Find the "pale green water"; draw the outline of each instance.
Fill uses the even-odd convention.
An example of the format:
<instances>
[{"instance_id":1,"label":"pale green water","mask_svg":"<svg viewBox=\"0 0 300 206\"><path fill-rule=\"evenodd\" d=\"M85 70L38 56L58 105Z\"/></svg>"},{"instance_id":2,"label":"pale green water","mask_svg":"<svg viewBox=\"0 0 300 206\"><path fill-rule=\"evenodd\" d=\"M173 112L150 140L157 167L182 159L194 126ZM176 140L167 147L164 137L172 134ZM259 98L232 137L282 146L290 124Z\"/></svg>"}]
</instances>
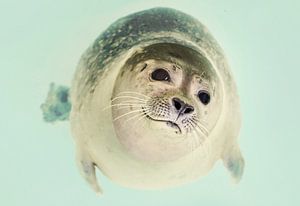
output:
<instances>
[{"instance_id":1,"label":"pale green water","mask_svg":"<svg viewBox=\"0 0 300 206\"><path fill-rule=\"evenodd\" d=\"M299 189L300 185L299 145L300 141L299 122L300 108L299 86L300 64L299 60L300 34L300 1L271 1L196 1L189 0L179 1L116 1L86 0L81 2L52 0L40 1L34 0L7 2L0 0L0 23L1 113L1 133L0 156L1 165L0 186L0 206L32 206L39 205L46 206L67 205L78 206L87 205L116 206L155 205L190 206L203 205L207 206L260 205L300 205ZM194 16L207 26L224 49L229 61L237 83L241 99L243 122L240 137L241 146L246 162L245 174L240 184L235 186L230 183L228 174L220 161L208 176L194 183L170 190L153 192L133 190L121 187L100 175L100 181L105 193L103 197L97 197L79 175L74 160L74 150L68 122L53 125L44 123L39 106L44 100L51 80L62 84L69 84L79 57L87 46L111 23L118 18L134 11L150 8L156 6L166 6L179 9Z\"/></svg>"}]
</instances>

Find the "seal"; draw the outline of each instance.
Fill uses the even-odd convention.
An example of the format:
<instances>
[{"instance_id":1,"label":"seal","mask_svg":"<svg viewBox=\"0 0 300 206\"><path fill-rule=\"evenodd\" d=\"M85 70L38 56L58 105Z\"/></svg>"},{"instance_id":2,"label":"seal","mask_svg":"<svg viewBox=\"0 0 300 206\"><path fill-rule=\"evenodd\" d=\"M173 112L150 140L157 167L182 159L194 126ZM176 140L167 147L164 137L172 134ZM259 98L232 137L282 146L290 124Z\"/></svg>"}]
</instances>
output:
<instances>
[{"instance_id":1,"label":"seal","mask_svg":"<svg viewBox=\"0 0 300 206\"><path fill-rule=\"evenodd\" d=\"M97 193L102 192L95 175L96 168L112 180L126 187L144 189L158 189L178 186L198 179L208 173L217 161L221 159L235 181L239 181L243 173L244 161L238 145L238 136L241 123L239 100L235 83L221 48L204 25L194 18L182 12L168 8L154 8L126 16L118 20L102 33L86 51L80 59L70 90L69 102L65 101L65 93L62 98L62 88L56 88L60 95L53 99L60 101L53 106L53 102L43 104L45 119L52 120L64 115L64 120L66 115L61 112L64 107L62 103L72 104L69 118L75 142L78 166L82 175ZM54 85L50 94L55 97ZM46 115L50 112L53 116ZM63 87L65 92L69 92Z\"/></svg>"}]
</instances>

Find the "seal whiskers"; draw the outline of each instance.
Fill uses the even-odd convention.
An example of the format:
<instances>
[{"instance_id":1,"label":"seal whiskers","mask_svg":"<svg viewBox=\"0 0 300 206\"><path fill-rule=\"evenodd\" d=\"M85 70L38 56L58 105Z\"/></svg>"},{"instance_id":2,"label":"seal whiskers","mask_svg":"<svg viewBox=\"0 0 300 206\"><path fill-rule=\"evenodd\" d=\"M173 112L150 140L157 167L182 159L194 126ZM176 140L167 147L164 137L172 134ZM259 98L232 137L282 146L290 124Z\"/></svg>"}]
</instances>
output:
<instances>
[{"instance_id":1,"label":"seal whiskers","mask_svg":"<svg viewBox=\"0 0 300 206\"><path fill-rule=\"evenodd\" d=\"M145 110L142 111L142 112L135 115L129 118L124 121L124 124L129 121L132 120L141 116L142 117L146 117L147 114L144 113ZM147 108L146 109L147 111Z\"/></svg>"},{"instance_id":2,"label":"seal whiskers","mask_svg":"<svg viewBox=\"0 0 300 206\"><path fill-rule=\"evenodd\" d=\"M115 121L125 116L129 115L133 113L139 112L143 112L145 110L141 109L137 109L137 110L130 111L126 113L116 117L116 118L113 119L113 121Z\"/></svg>"},{"instance_id":3,"label":"seal whiskers","mask_svg":"<svg viewBox=\"0 0 300 206\"><path fill-rule=\"evenodd\" d=\"M148 100L137 97L128 95L121 96L123 95L118 95L110 101L112 103L103 109L104 110L108 109L112 107L122 106L126 106L130 107L132 106L143 105ZM121 100L122 102L118 103L111 104L116 101L118 101L116 100ZM124 99L126 100L123 100Z\"/></svg>"},{"instance_id":4,"label":"seal whiskers","mask_svg":"<svg viewBox=\"0 0 300 206\"><path fill-rule=\"evenodd\" d=\"M146 98L150 99L151 97L148 96L138 92L128 91L124 91L122 92L117 93L120 94L133 94L140 95Z\"/></svg>"},{"instance_id":5,"label":"seal whiskers","mask_svg":"<svg viewBox=\"0 0 300 206\"><path fill-rule=\"evenodd\" d=\"M112 102L118 99L120 99L124 98L122 99L127 98L134 99L142 101L145 101L145 99L137 98L139 97L129 96L117 96L111 100Z\"/></svg>"},{"instance_id":6,"label":"seal whiskers","mask_svg":"<svg viewBox=\"0 0 300 206\"><path fill-rule=\"evenodd\" d=\"M115 107L119 107L115 109L120 109L122 107L127 108L136 107L144 105L143 103L116 103L118 104L113 104L106 107L102 109L102 111Z\"/></svg>"}]
</instances>

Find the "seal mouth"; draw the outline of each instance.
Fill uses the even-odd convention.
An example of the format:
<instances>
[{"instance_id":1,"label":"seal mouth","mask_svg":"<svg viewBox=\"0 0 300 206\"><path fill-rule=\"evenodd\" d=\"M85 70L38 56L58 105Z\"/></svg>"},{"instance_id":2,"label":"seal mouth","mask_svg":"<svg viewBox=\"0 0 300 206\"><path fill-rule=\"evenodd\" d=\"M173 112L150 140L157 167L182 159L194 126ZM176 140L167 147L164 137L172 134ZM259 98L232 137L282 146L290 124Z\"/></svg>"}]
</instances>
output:
<instances>
[{"instance_id":1,"label":"seal mouth","mask_svg":"<svg viewBox=\"0 0 300 206\"><path fill-rule=\"evenodd\" d=\"M182 132L182 131L178 124L175 122L168 120L163 120L155 119L149 116L144 110L144 108L142 108L143 110L144 115L145 113L146 118L147 118L153 121L161 122L165 122L168 127L169 125L169 127L177 129L176 133L177 133L181 134Z\"/></svg>"}]
</instances>

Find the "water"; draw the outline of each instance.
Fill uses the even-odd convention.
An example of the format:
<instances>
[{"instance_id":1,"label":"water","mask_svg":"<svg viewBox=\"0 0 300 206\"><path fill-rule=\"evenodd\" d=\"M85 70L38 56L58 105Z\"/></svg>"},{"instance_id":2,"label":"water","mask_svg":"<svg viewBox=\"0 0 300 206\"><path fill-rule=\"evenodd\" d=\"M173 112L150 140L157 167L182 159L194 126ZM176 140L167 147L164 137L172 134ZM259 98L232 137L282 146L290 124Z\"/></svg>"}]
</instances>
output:
<instances>
[{"instance_id":1,"label":"water","mask_svg":"<svg viewBox=\"0 0 300 206\"><path fill-rule=\"evenodd\" d=\"M300 29L299 1L225 1L194 1L190 0L178 1L102 1L90 0L75 2L70 0L60 1L49 0L41 1L34 0L6 2L0 0L0 21L1 29L0 36L1 74L0 78L1 90L1 128L0 160L2 164L0 180L0 205L18 206L33 205L53 206L58 205L103 205L174 205L204 205L208 206L229 205L300 205L300 198L298 192L300 184L299 148L300 138L298 122L300 99L298 90L299 86L299 65ZM239 185L231 185L227 171L219 161L209 175L194 183L165 191L141 191L124 188L112 182L100 174L100 181L105 193L103 197L97 197L79 175L74 160L74 146L72 141L68 123L48 124L43 123L39 106L44 101L50 82L69 85L76 65L82 52L111 22L124 15L155 6L166 6L179 9L194 16L207 26L224 49L237 82L242 105L243 121L240 137L240 143L246 162L244 177Z\"/></svg>"}]
</instances>

